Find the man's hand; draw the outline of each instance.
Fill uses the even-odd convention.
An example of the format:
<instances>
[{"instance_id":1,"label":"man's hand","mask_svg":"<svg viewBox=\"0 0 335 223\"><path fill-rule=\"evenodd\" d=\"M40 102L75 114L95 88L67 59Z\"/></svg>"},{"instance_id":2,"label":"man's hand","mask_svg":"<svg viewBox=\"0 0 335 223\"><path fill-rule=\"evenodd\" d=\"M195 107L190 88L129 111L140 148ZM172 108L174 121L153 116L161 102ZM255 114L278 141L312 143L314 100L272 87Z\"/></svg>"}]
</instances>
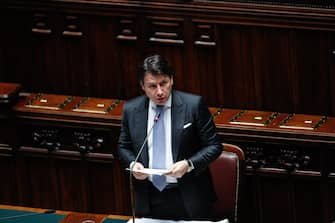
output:
<instances>
[{"instance_id":1,"label":"man's hand","mask_svg":"<svg viewBox=\"0 0 335 223\"><path fill-rule=\"evenodd\" d=\"M177 178L181 178L187 171L189 167L189 166L186 160L181 160L183 161L179 161L173 164L167 173L164 175L169 176Z\"/></svg>"},{"instance_id":2,"label":"man's hand","mask_svg":"<svg viewBox=\"0 0 335 223\"><path fill-rule=\"evenodd\" d=\"M149 175L144 173L136 172L136 170L143 170L144 168L144 167L141 163L137 162L132 165L134 165L133 168L133 175L136 179L141 180L142 180L146 179Z\"/></svg>"}]
</instances>

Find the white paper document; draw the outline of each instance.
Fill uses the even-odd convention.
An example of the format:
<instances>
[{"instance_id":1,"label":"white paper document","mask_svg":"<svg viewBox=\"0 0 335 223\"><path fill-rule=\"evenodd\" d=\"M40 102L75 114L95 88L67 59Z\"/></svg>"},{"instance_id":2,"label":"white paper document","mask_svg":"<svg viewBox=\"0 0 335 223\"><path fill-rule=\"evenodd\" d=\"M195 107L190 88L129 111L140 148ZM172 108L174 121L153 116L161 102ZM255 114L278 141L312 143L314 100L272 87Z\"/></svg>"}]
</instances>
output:
<instances>
[{"instance_id":1,"label":"white paper document","mask_svg":"<svg viewBox=\"0 0 335 223\"><path fill-rule=\"evenodd\" d=\"M163 175L169 172L168 171L167 169L155 169L145 168L141 170L133 170L133 172L143 173L151 175ZM126 170L130 171L130 170L128 167Z\"/></svg>"},{"instance_id":2,"label":"white paper document","mask_svg":"<svg viewBox=\"0 0 335 223\"><path fill-rule=\"evenodd\" d=\"M185 220L177 220L179 221L171 220L163 220L159 219L145 218L136 218L135 221L135 223L213 223L214 221L203 221ZM224 219L224 220L216 221L214 222L219 223L229 223L228 219ZM131 219L126 223L132 223L133 221L133 219Z\"/></svg>"}]
</instances>

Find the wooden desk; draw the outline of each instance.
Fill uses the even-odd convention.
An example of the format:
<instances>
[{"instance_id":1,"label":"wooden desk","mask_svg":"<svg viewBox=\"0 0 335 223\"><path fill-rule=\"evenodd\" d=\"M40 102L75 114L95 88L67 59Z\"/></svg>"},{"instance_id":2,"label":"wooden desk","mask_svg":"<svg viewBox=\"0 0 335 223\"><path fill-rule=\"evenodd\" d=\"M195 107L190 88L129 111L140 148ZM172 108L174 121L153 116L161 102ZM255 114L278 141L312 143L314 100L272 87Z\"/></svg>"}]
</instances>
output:
<instances>
[{"instance_id":1,"label":"wooden desk","mask_svg":"<svg viewBox=\"0 0 335 223\"><path fill-rule=\"evenodd\" d=\"M130 205L128 177L123 169L117 156L117 142L120 128L121 114L124 102L112 99L88 99L76 96L43 94L33 94L21 100L13 107L17 132L15 152L2 157L1 168L7 170L3 173L5 178L15 175L13 182L4 187L13 194L0 196L3 202L25 206L50 207L57 209L99 213L111 212L123 215L130 215ZM335 162L335 118L315 115L281 113L273 111L259 111L210 107L221 141L240 145L246 156L246 167L239 214L241 222L266 223L289 222L287 223L314 222L324 218L327 223L335 216ZM103 105L109 106L118 101L112 109L105 110ZM16 184L16 189L10 186Z\"/></svg>"},{"instance_id":2,"label":"wooden desk","mask_svg":"<svg viewBox=\"0 0 335 223\"><path fill-rule=\"evenodd\" d=\"M13 99L17 97L19 92L21 88L21 85L16 83L10 83L0 82L0 103L10 103Z\"/></svg>"}]
</instances>

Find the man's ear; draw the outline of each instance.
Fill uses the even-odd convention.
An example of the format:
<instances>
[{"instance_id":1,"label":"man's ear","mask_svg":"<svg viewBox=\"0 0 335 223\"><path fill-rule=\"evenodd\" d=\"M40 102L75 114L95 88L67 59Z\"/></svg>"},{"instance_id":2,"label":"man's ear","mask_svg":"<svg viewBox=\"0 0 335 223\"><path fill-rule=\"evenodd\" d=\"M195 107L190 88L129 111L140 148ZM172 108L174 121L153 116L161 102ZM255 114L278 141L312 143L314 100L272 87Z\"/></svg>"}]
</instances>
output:
<instances>
[{"instance_id":1,"label":"man's ear","mask_svg":"<svg viewBox=\"0 0 335 223\"><path fill-rule=\"evenodd\" d=\"M140 81L140 85L143 91L144 91L144 85L142 81Z\"/></svg>"}]
</instances>

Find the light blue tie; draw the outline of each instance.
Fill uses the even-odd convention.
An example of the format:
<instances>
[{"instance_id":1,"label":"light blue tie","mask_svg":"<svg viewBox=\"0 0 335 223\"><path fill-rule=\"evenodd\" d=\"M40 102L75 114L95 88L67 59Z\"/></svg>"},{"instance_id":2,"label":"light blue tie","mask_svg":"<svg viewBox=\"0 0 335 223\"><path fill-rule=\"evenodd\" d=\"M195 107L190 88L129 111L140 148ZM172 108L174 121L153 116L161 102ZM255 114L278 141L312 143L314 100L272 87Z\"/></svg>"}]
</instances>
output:
<instances>
[{"instance_id":1,"label":"light blue tie","mask_svg":"<svg viewBox=\"0 0 335 223\"><path fill-rule=\"evenodd\" d=\"M161 106L157 105L156 110L156 117L159 117L157 122L154 127L153 132L153 168L156 169L166 169L165 163L166 159L165 144L165 137L164 116L164 106ZM152 182L155 187L160 191L162 191L165 187L167 185L166 176L153 175L152 178Z\"/></svg>"}]
</instances>

